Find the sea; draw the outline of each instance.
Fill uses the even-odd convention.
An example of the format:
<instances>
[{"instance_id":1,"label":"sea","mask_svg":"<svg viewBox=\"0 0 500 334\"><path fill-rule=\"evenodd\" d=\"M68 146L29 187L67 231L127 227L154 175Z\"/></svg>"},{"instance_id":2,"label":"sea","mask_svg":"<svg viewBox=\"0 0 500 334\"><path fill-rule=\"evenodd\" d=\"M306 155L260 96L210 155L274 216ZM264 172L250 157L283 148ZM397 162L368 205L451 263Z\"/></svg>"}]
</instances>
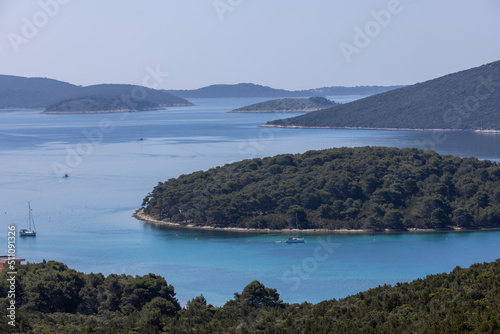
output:
<instances>
[{"instance_id":1,"label":"sea","mask_svg":"<svg viewBox=\"0 0 500 334\"><path fill-rule=\"evenodd\" d=\"M290 129L259 127L268 121L298 114L256 114L226 113L230 110L266 100L262 98L228 98L224 99L191 99L195 106L132 113L56 115L41 114L40 110L0 109L0 254L7 254L7 233L10 225L18 230L28 226L28 202L30 202L37 232L36 238L16 238L16 255L32 262L51 260L63 262L71 268L87 273L142 275L150 273L161 275L175 288L176 296L182 305L202 293L210 304L220 307L253 280L258 280L268 287L277 289L281 299L286 303L317 302L334 298L339 299L380 285L407 282L433 274L448 272L457 266L467 267L474 263L493 261L500 257L500 231L374 234L307 234L305 244L287 244L279 242L290 235L278 233L262 234L180 229L147 224L132 217L150 191L160 182L185 174L247 159L336 147L378 146L432 149L444 154L500 161L500 134L467 132L352 130L328 129ZM333 100L343 103L355 100L362 96L332 96Z\"/></svg>"}]
</instances>

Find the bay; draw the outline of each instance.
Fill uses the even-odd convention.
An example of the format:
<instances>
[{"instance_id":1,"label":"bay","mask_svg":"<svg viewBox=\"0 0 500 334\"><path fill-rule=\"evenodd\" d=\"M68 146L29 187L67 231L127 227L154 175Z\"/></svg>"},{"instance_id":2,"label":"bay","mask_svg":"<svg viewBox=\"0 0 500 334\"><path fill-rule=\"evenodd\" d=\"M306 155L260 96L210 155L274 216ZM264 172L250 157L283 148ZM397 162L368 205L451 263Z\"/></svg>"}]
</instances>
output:
<instances>
[{"instance_id":1,"label":"bay","mask_svg":"<svg viewBox=\"0 0 500 334\"><path fill-rule=\"evenodd\" d=\"M120 273L142 275L150 272L164 276L174 287L181 303L203 293L209 303L220 306L256 278L269 287L276 288L285 302L318 302L325 299L343 297L379 285L412 280L430 274L451 271L454 267L497 259L500 249L500 231L448 233L338 235L306 235L307 244L290 245L276 242L286 237L281 234L250 234L174 229L146 224L131 217L149 191L159 182L191 172L245 159L334 147L379 146L431 148L441 153L500 161L500 135L464 132L292 129L260 128L269 120L292 116L296 114L231 114L226 111L266 100L265 99L192 99L196 106L148 112L117 114L47 115L25 110L0 110L0 229L0 253L7 253L7 226L14 224L19 229L27 225L27 202L31 201L38 233L36 238L17 239L17 254L31 262L57 260L84 272ZM331 97L340 102L347 102L360 97ZM67 171L69 178L61 177Z\"/></svg>"}]
</instances>

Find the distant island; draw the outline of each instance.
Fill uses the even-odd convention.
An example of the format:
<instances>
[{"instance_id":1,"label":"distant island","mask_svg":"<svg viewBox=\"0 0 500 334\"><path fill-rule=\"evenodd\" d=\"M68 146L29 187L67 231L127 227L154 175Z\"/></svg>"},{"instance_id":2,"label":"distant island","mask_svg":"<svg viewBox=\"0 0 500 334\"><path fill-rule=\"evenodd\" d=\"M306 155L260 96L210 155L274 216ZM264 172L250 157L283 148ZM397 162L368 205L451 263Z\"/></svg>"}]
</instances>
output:
<instances>
[{"instance_id":1,"label":"distant island","mask_svg":"<svg viewBox=\"0 0 500 334\"><path fill-rule=\"evenodd\" d=\"M324 109L338 104L323 97L311 97L307 99L293 99L289 98L272 100L247 106L229 111L231 113L275 113L298 112L309 112Z\"/></svg>"},{"instance_id":2,"label":"distant island","mask_svg":"<svg viewBox=\"0 0 500 334\"><path fill-rule=\"evenodd\" d=\"M266 86L259 85L251 83L240 83L238 84L222 84L212 85L192 90L167 90L170 94L185 98L233 98L256 97L283 98L319 96L352 95L362 95L367 96L392 90L404 86L362 86L350 87L336 86L319 88L304 90L291 91L282 89L277 89Z\"/></svg>"},{"instance_id":3,"label":"distant island","mask_svg":"<svg viewBox=\"0 0 500 334\"><path fill-rule=\"evenodd\" d=\"M15 302L15 327L8 323L12 320L7 297L9 290L10 277L6 269L0 275L0 284L7 316L0 324L0 332L5 333L255 333L467 333L497 333L500 326L500 290L497 285L500 280L500 260L487 263L472 265L468 268L455 267L451 272L433 275L407 283L398 283L392 286L386 284L340 299L325 300L316 304L309 303L293 304L284 302L276 289L267 287L255 279L222 306L215 307L202 295L194 296L182 308L176 296L175 288L162 277L151 273L144 276L119 274L84 273L70 268L63 263L43 260L39 263L30 263L17 267Z\"/></svg>"},{"instance_id":4,"label":"distant island","mask_svg":"<svg viewBox=\"0 0 500 334\"><path fill-rule=\"evenodd\" d=\"M175 96L162 90L158 90L135 85L117 84L102 84L83 87L64 82L46 78L30 78L4 75L0 75L0 108L14 108L43 109L59 103L64 103L68 100L80 98L84 100L88 98L99 100L106 96L115 98L119 97L120 103L127 104L126 109L136 109L138 104L145 103L155 104L162 107L177 106L190 106L194 104L183 98Z\"/></svg>"},{"instance_id":5,"label":"distant island","mask_svg":"<svg viewBox=\"0 0 500 334\"><path fill-rule=\"evenodd\" d=\"M500 130L500 60L482 66L444 76L439 78L393 90L323 110L313 112L292 118L270 121L264 126L283 127L370 129L387 129L430 130L434 129L455 130L473 130L477 131Z\"/></svg>"},{"instance_id":6,"label":"distant island","mask_svg":"<svg viewBox=\"0 0 500 334\"><path fill-rule=\"evenodd\" d=\"M120 96L93 96L89 97L81 97L64 100L53 104L47 107L42 113L51 114L66 114L89 113L104 113L127 112L132 112L163 109L158 104L146 99L144 100L138 101L132 104L122 100Z\"/></svg>"},{"instance_id":7,"label":"distant island","mask_svg":"<svg viewBox=\"0 0 500 334\"><path fill-rule=\"evenodd\" d=\"M410 231L416 229L474 229L486 227L500 227L500 167L497 163L470 158L464 158L442 155L429 150L385 148L381 147L361 147L357 148L338 148L295 154L286 154L260 159L246 160L178 177L158 184L144 200L136 216L144 221L196 228L212 228L239 231L278 231L294 227L295 214L299 217L301 231Z\"/></svg>"}]
</instances>

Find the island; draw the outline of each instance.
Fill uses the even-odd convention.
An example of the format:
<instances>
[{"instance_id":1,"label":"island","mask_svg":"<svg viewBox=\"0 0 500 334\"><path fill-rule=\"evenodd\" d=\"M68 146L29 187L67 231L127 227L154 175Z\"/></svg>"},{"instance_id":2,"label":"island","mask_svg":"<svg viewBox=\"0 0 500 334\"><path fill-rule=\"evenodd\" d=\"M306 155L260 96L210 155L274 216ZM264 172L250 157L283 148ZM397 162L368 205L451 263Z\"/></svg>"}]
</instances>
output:
<instances>
[{"instance_id":1,"label":"island","mask_svg":"<svg viewBox=\"0 0 500 334\"><path fill-rule=\"evenodd\" d=\"M90 113L105 113L128 112L132 112L154 110L159 110L163 108L160 105L156 103L146 99L131 103L128 101L124 100L119 96L114 96L98 96L82 97L67 99L50 105L41 113L48 114L67 114Z\"/></svg>"},{"instance_id":2,"label":"island","mask_svg":"<svg viewBox=\"0 0 500 334\"><path fill-rule=\"evenodd\" d=\"M466 333L496 333L500 327L500 290L497 285L500 280L500 261L472 265L468 268L455 267L451 272L432 275L407 283L397 283L394 287L386 284L338 300L333 299L314 304L310 303L292 304L284 302L276 289L267 287L255 279L222 306L213 306L202 294L191 299L182 308L176 297L175 289L162 277L152 273L140 276L78 272L61 262L45 261L17 266L15 304L9 304L8 294L11 288L7 270L0 274L0 292L8 315L0 324L0 332L5 333L252 333Z\"/></svg>"},{"instance_id":3,"label":"island","mask_svg":"<svg viewBox=\"0 0 500 334\"><path fill-rule=\"evenodd\" d=\"M246 160L181 176L160 183L147 195L135 217L148 222L182 227L242 231L256 231L265 232L288 231L295 227L295 217L298 217L300 232L428 231L491 228L500 228L500 167L498 163L474 158L461 158L413 148L358 147L354 148L337 148Z\"/></svg>"},{"instance_id":4,"label":"island","mask_svg":"<svg viewBox=\"0 0 500 334\"><path fill-rule=\"evenodd\" d=\"M396 89L330 108L291 118L270 121L264 126L277 127L302 128L334 128L359 129L416 130L443 130L500 131L500 60L482 66L451 74L435 79Z\"/></svg>"},{"instance_id":5,"label":"island","mask_svg":"<svg viewBox=\"0 0 500 334\"><path fill-rule=\"evenodd\" d=\"M0 108L10 108L43 109L55 104L78 98L92 98L100 100L104 97L119 97L119 101L128 105L124 109L137 109L136 104L140 104L145 101L162 106L192 106L193 104L185 99L171 94L165 91L136 85L118 84L101 84L86 86L79 86L69 83L47 78L29 78L16 76L0 75ZM97 101L98 105L101 101Z\"/></svg>"},{"instance_id":6,"label":"island","mask_svg":"<svg viewBox=\"0 0 500 334\"><path fill-rule=\"evenodd\" d=\"M231 113L284 113L305 112L309 112L324 109L336 105L336 103L323 97L311 97L307 99L293 99L289 98L272 100L250 105L229 111Z\"/></svg>"}]
</instances>

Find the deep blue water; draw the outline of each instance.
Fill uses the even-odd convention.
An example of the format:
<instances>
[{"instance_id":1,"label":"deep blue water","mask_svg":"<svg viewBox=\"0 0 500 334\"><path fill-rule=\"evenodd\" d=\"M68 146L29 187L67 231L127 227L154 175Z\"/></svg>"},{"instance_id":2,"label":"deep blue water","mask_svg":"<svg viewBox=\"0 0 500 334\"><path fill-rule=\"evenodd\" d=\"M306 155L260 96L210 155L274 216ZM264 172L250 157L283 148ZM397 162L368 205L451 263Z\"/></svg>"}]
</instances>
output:
<instances>
[{"instance_id":1,"label":"deep blue water","mask_svg":"<svg viewBox=\"0 0 500 334\"><path fill-rule=\"evenodd\" d=\"M0 253L6 253L6 227L14 223L19 229L27 224L27 202L31 201L38 233L36 239L18 239L18 255L30 261L57 260L84 272L143 274L151 272L162 275L174 286L181 304L203 292L209 303L220 306L255 278L267 286L277 288L284 302L318 302L325 299L344 297L383 283L392 284L451 270L457 265L468 266L473 263L496 260L500 254L500 231L451 233L356 235L308 235L306 244L289 245L275 242L284 239L283 235L240 234L208 231L180 230L149 225L130 217L150 190L159 182L183 174L249 158L335 147L369 145L432 148L441 153L500 161L500 135L465 132L448 132L440 139L431 131L405 131L278 129L257 127L271 119L294 116L290 114L230 114L226 111L265 99L195 99L196 106L158 111L122 114L44 115L35 111L15 110L0 110L0 229ZM357 97L344 97L335 99L345 103ZM63 172L69 172L70 178L60 177Z\"/></svg>"}]
</instances>

